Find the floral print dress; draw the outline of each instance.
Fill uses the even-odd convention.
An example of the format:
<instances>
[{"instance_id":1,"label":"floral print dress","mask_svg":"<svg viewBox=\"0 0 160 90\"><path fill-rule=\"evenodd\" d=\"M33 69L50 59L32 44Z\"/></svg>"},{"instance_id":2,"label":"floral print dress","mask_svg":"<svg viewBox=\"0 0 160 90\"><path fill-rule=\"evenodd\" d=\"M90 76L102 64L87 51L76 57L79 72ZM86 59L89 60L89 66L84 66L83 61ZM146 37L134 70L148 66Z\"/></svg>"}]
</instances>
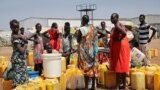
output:
<instances>
[{"instance_id":1,"label":"floral print dress","mask_svg":"<svg viewBox=\"0 0 160 90\"><path fill-rule=\"evenodd\" d=\"M20 84L23 84L28 81L28 74L26 69L25 58L25 53L21 53L18 49L17 46L18 44L22 46L24 46L24 41L23 41L20 39L15 39L11 38L11 41L13 49L11 60L12 65L12 69L14 73L13 83L12 84L13 88Z\"/></svg>"},{"instance_id":2,"label":"floral print dress","mask_svg":"<svg viewBox=\"0 0 160 90\"><path fill-rule=\"evenodd\" d=\"M96 35L96 31L93 26L84 26L80 28L80 30L82 34L82 39L81 41L78 50L79 48L78 52L79 50L79 59L78 61L79 65L78 63L79 68L83 70L85 74L89 77L96 77L98 76L98 72L97 68L98 64L96 59L98 51L98 37Z\"/></svg>"}]
</instances>

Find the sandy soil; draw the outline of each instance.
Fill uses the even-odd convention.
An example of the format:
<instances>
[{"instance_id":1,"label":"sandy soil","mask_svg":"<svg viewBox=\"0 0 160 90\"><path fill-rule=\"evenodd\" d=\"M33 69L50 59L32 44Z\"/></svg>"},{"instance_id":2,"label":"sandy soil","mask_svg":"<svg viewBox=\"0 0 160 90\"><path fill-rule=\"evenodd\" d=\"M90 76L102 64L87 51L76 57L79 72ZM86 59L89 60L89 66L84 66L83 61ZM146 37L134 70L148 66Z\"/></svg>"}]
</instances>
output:
<instances>
[{"instance_id":1,"label":"sandy soil","mask_svg":"<svg viewBox=\"0 0 160 90\"><path fill-rule=\"evenodd\" d=\"M151 62L156 64L160 65L160 39L153 39L149 45L150 48L157 48L158 50L158 57L155 57L151 59Z\"/></svg>"}]
</instances>

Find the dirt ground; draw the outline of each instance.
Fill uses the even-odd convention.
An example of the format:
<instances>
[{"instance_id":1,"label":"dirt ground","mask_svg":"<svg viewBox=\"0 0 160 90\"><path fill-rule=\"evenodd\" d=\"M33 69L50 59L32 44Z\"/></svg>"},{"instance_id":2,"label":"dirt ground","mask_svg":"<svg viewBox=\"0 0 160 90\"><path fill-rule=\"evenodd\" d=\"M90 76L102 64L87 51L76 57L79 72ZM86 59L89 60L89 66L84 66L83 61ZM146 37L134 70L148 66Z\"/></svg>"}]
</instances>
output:
<instances>
[{"instance_id":1,"label":"dirt ground","mask_svg":"<svg viewBox=\"0 0 160 90\"><path fill-rule=\"evenodd\" d=\"M152 63L160 65L160 39L153 39L151 43L149 45L150 48L157 48L159 52L158 55L159 53L158 57L152 58L151 61ZM12 52L12 48L10 47L0 47L0 56L6 56L8 59L9 60L11 56ZM102 89L98 88L97 90L105 90L107 89Z\"/></svg>"},{"instance_id":2,"label":"dirt ground","mask_svg":"<svg viewBox=\"0 0 160 90\"><path fill-rule=\"evenodd\" d=\"M152 63L160 65L160 39L153 39L150 44L149 43L150 48L157 48L158 50L158 57L152 58L151 61Z\"/></svg>"}]
</instances>

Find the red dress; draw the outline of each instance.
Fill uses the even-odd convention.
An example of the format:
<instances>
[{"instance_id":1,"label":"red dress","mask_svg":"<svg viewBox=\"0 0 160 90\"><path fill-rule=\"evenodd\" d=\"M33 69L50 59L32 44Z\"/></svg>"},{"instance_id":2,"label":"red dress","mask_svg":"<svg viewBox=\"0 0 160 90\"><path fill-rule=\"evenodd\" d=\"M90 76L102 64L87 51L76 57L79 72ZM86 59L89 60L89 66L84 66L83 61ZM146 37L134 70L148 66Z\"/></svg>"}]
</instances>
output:
<instances>
[{"instance_id":1,"label":"red dress","mask_svg":"<svg viewBox=\"0 0 160 90\"><path fill-rule=\"evenodd\" d=\"M110 50L110 70L113 71L118 72L116 73L121 73L128 72L129 70L130 52L130 49L129 42L128 38L125 36L122 40L117 42L112 39L117 38L121 38L122 36L122 34L116 33L115 32L114 28L113 28L110 39L111 39L110 42L110 47L111 45Z\"/></svg>"},{"instance_id":2,"label":"red dress","mask_svg":"<svg viewBox=\"0 0 160 90\"><path fill-rule=\"evenodd\" d=\"M58 51L59 51L60 47L60 38L58 36L58 30L56 29L52 30L51 28L49 31L48 29L49 38L49 42L52 46L52 48Z\"/></svg>"}]
</instances>

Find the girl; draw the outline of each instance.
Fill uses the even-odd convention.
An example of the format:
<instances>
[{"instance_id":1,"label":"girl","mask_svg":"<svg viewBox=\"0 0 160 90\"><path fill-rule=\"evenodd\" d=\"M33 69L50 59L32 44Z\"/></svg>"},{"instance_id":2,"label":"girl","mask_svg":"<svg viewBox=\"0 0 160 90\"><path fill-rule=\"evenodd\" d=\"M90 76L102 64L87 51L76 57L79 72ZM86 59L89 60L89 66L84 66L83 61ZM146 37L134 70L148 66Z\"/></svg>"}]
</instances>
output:
<instances>
[{"instance_id":1,"label":"girl","mask_svg":"<svg viewBox=\"0 0 160 90\"><path fill-rule=\"evenodd\" d=\"M43 33L43 35L49 39L49 43L52 45L52 49L59 51L60 49L60 43L59 32L57 28L58 28L58 27L57 23L53 23L51 27L52 28Z\"/></svg>"},{"instance_id":2,"label":"girl","mask_svg":"<svg viewBox=\"0 0 160 90\"><path fill-rule=\"evenodd\" d=\"M18 35L19 29L19 23L18 21L14 19L15 20L10 21L10 27L12 31L11 40L12 45L13 49L12 58L11 56L12 69L14 73L13 84L13 88L14 88L19 84L23 84L28 81L28 74L26 70L25 57L25 52L27 47L27 43L25 43L22 39L14 38L13 39L14 34L16 36L20 36Z\"/></svg>"},{"instance_id":3,"label":"girl","mask_svg":"<svg viewBox=\"0 0 160 90\"><path fill-rule=\"evenodd\" d=\"M39 71L39 76L40 74L41 76L43 67L42 62L43 60L42 59L43 49L44 51L43 47L44 49L43 45L43 41L42 36L40 32L42 27L40 23L37 23L35 27L36 27L36 33L34 33L30 38L29 36L29 40L34 41L34 56L35 68L34 66L35 71ZM33 37L34 37L34 39L30 39Z\"/></svg>"},{"instance_id":4,"label":"girl","mask_svg":"<svg viewBox=\"0 0 160 90\"><path fill-rule=\"evenodd\" d=\"M62 42L63 48L62 46L63 50L63 53L62 54L65 58L66 56L66 66L69 65L70 60L70 56L72 47L71 44L72 46L72 37L70 33L70 23L68 22L66 22L64 28L64 32L65 32L63 36Z\"/></svg>"}]
</instances>

